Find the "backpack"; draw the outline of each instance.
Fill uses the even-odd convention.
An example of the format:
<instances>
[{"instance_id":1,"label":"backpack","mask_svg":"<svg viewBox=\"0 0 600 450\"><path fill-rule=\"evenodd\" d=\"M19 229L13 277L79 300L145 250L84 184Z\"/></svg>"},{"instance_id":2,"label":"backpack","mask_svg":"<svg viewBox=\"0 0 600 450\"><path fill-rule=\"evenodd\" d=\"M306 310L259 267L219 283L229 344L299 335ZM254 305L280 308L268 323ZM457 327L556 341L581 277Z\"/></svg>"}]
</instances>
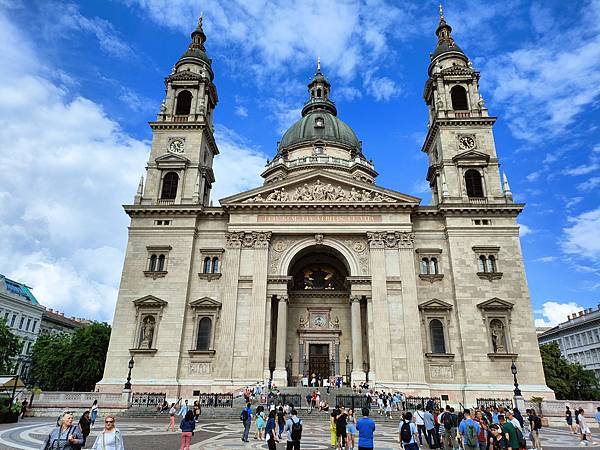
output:
<instances>
[{"instance_id":1,"label":"backpack","mask_svg":"<svg viewBox=\"0 0 600 450\"><path fill-rule=\"evenodd\" d=\"M246 422L247 421L249 416L248 412L246 408L244 408L241 413L240 415L240 419L242 422Z\"/></svg>"},{"instance_id":2,"label":"backpack","mask_svg":"<svg viewBox=\"0 0 600 450\"><path fill-rule=\"evenodd\" d=\"M442 422L446 430L451 430L452 427L456 426L456 422L454 414L452 414L449 412L445 412L443 415Z\"/></svg>"},{"instance_id":3,"label":"backpack","mask_svg":"<svg viewBox=\"0 0 600 450\"><path fill-rule=\"evenodd\" d=\"M301 420L296 421L295 423L292 419L291 433L291 437L294 442L300 441L302 433L302 425Z\"/></svg>"},{"instance_id":4,"label":"backpack","mask_svg":"<svg viewBox=\"0 0 600 450\"><path fill-rule=\"evenodd\" d=\"M404 421L404 423L402 424L400 433L401 439L403 443L409 443L412 439L412 435L409 422Z\"/></svg>"},{"instance_id":5,"label":"backpack","mask_svg":"<svg viewBox=\"0 0 600 450\"><path fill-rule=\"evenodd\" d=\"M539 416L535 416L533 419L534 427L535 430L538 430L542 428L542 422L540 417Z\"/></svg>"},{"instance_id":6,"label":"backpack","mask_svg":"<svg viewBox=\"0 0 600 450\"><path fill-rule=\"evenodd\" d=\"M470 446L471 447L475 447L478 445L478 441L477 436L475 425L476 424L472 423L466 425L466 431L465 435L466 441L466 445Z\"/></svg>"}]
</instances>

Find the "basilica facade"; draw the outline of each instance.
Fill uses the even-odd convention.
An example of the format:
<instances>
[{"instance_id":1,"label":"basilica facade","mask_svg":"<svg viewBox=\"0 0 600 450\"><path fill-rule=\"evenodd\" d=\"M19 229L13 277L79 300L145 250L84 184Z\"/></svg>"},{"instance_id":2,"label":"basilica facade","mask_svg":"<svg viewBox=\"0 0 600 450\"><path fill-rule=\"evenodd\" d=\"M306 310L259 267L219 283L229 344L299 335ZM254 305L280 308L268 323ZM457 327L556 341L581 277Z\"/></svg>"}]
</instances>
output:
<instances>
[{"instance_id":1,"label":"basilica facade","mask_svg":"<svg viewBox=\"0 0 600 450\"><path fill-rule=\"evenodd\" d=\"M430 122L422 149L429 161L423 170L432 192L432 204L424 206L419 198L376 185L377 170L363 152L363 145L349 125L339 119L331 86L318 63L300 119L284 133L275 156L265 167L262 186L220 200L220 206L211 206L212 166L220 151L213 135L213 115L218 99L201 20L191 36L191 43L166 80L166 96L156 120L150 123L153 138L145 182L141 180L133 204L124 207L131 219L127 249L104 376L97 386L100 391L120 391L128 371L128 360L135 358L132 381L135 391L166 392L169 398L191 398L196 392L222 392L271 379L279 386L297 385L304 376L341 377L346 383L363 382L416 395L447 395L451 401L468 404L478 397L511 397L512 391L511 362L516 362L523 396L554 397L546 385L537 343L516 220L525 205L514 202L506 177L501 177L492 129L496 118L490 115L478 88L479 74L453 39L450 27L441 15L423 94Z\"/></svg>"}]
</instances>

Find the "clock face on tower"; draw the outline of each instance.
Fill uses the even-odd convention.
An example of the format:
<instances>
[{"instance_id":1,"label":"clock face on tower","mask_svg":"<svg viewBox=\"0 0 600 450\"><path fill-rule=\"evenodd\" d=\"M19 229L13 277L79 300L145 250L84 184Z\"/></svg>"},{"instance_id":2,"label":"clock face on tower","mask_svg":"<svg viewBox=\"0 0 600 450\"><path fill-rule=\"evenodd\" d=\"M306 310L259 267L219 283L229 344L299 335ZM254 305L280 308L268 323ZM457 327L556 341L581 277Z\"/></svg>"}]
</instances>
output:
<instances>
[{"instance_id":1,"label":"clock face on tower","mask_svg":"<svg viewBox=\"0 0 600 450\"><path fill-rule=\"evenodd\" d=\"M183 153L184 151L184 141L181 139L173 139L169 144L168 151L174 153Z\"/></svg>"},{"instance_id":2,"label":"clock face on tower","mask_svg":"<svg viewBox=\"0 0 600 450\"><path fill-rule=\"evenodd\" d=\"M316 316L314 320L314 325L317 327L323 327L325 324L325 318L322 316Z\"/></svg>"},{"instance_id":3,"label":"clock face on tower","mask_svg":"<svg viewBox=\"0 0 600 450\"><path fill-rule=\"evenodd\" d=\"M461 149L468 150L475 148L475 141L473 137L469 136L463 136L459 138L459 144Z\"/></svg>"}]
</instances>

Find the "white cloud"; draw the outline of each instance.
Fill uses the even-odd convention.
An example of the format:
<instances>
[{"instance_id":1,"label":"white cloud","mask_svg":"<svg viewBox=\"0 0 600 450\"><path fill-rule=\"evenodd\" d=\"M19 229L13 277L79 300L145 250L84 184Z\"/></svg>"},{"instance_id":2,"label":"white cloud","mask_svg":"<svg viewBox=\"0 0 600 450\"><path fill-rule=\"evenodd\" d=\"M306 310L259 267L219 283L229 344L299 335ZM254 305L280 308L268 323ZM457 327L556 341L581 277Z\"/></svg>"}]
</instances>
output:
<instances>
[{"instance_id":1,"label":"white cloud","mask_svg":"<svg viewBox=\"0 0 600 450\"><path fill-rule=\"evenodd\" d=\"M368 93L372 95L377 101L387 101L401 93L401 89L394 81L387 77L382 77L372 76L369 72L365 78L365 85Z\"/></svg>"},{"instance_id":2,"label":"white cloud","mask_svg":"<svg viewBox=\"0 0 600 450\"><path fill-rule=\"evenodd\" d=\"M219 199L262 185L260 174L265 168L267 156L259 149L254 147L233 131L223 126L217 125L215 129L215 137L221 153L215 158L214 167L216 181L211 196L216 203Z\"/></svg>"},{"instance_id":3,"label":"white cloud","mask_svg":"<svg viewBox=\"0 0 600 450\"><path fill-rule=\"evenodd\" d=\"M600 91L600 7L598 2L593 2L587 7L575 8L573 12L579 26L566 29L557 34L554 27L549 27L545 34L537 36L533 42L527 42L519 49L501 54L494 53L484 65L484 83L492 84L492 94L494 102L502 104L512 132L516 137L533 142L540 142L567 131L582 111L597 101Z\"/></svg>"},{"instance_id":4,"label":"white cloud","mask_svg":"<svg viewBox=\"0 0 600 450\"><path fill-rule=\"evenodd\" d=\"M39 64L44 58L22 32L0 10L0 54L4 55L0 70L0 148L7 149L3 161L4 176L0 185L0 273L30 285L40 302L75 316L84 316L102 320L112 319L126 236L127 218L119 205L131 200L147 157L148 144L135 139L122 132L118 124L107 117L100 105L74 94L54 79L56 69Z\"/></svg>"},{"instance_id":5,"label":"white cloud","mask_svg":"<svg viewBox=\"0 0 600 450\"><path fill-rule=\"evenodd\" d=\"M574 302L562 303L554 301L548 301L543 304L541 310L536 310L534 314L543 317L535 319L535 323L536 327L550 327L558 325L560 323L567 321L568 315L583 310L583 307Z\"/></svg>"},{"instance_id":6,"label":"white cloud","mask_svg":"<svg viewBox=\"0 0 600 450\"><path fill-rule=\"evenodd\" d=\"M536 171L531 173L526 176L527 181L531 182L535 181L540 177L541 173L541 171Z\"/></svg>"},{"instance_id":7,"label":"white cloud","mask_svg":"<svg viewBox=\"0 0 600 450\"><path fill-rule=\"evenodd\" d=\"M532 233L533 233L533 231L529 226L522 224L519 223L519 236L522 237L526 236Z\"/></svg>"},{"instance_id":8,"label":"white cloud","mask_svg":"<svg viewBox=\"0 0 600 450\"><path fill-rule=\"evenodd\" d=\"M597 170L600 168L600 164L596 163L590 164L585 164L572 168L563 170L564 174L572 176L576 176L588 174Z\"/></svg>"},{"instance_id":9,"label":"white cloud","mask_svg":"<svg viewBox=\"0 0 600 450\"><path fill-rule=\"evenodd\" d=\"M595 189L600 186L600 176L596 176L588 179L588 180L577 185L577 189L581 191L591 191Z\"/></svg>"},{"instance_id":10,"label":"white cloud","mask_svg":"<svg viewBox=\"0 0 600 450\"><path fill-rule=\"evenodd\" d=\"M208 48L223 50L228 56L229 63L243 65L243 72L252 71L257 79L262 80L268 77L269 83L265 84L270 89L277 89L282 83L276 83L273 79L290 72L305 72L307 66L311 68L319 55L322 59L327 76L338 78L345 83L358 79L364 81L367 71L377 72L394 54L394 46L389 45L392 39L399 41L408 40L424 30L426 24L415 19L415 7L408 4L399 6L394 2L383 0L349 0L341 2L313 0L302 0L291 2L284 0L254 0L242 2L226 0L206 0L202 6L205 13L204 27L209 37ZM200 8L196 0L126 0L127 4L137 4L158 24L176 29L188 35ZM366 84L376 99L386 100L397 94L398 89L390 79L382 76L372 76L372 81ZM434 24L426 26L430 31Z\"/></svg>"},{"instance_id":11,"label":"white cloud","mask_svg":"<svg viewBox=\"0 0 600 450\"><path fill-rule=\"evenodd\" d=\"M540 262L547 263L556 261L558 258L555 256L544 256L546 257L542 257L534 259L535 262Z\"/></svg>"},{"instance_id":12,"label":"white cloud","mask_svg":"<svg viewBox=\"0 0 600 450\"><path fill-rule=\"evenodd\" d=\"M248 109L245 107L241 105L237 105L235 108L235 114L241 117L248 117Z\"/></svg>"},{"instance_id":13,"label":"white cloud","mask_svg":"<svg viewBox=\"0 0 600 450\"><path fill-rule=\"evenodd\" d=\"M564 236L562 240L562 248L565 253L578 256L582 258L588 258L597 263L600 262L600 207L593 210L585 212L577 216L569 218L570 226L563 229Z\"/></svg>"},{"instance_id":14,"label":"white cloud","mask_svg":"<svg viewBox=\"0 0 600 450\"><path fill-rule=\"evenodd\" d=\"M431 190L429 184L430 183L425 180L421 180L414 183L412 188L412 192L415 194L427 194L431 193Z\"/></svg>"}]
</instances>

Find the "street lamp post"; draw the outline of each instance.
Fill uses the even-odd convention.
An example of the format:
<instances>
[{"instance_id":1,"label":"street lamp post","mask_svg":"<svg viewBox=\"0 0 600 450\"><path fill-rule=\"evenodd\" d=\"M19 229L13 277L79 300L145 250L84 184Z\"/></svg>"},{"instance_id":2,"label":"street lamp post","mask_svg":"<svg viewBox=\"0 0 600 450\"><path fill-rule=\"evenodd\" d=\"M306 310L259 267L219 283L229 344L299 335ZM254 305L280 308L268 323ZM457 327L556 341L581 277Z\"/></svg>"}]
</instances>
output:
<instances>
[{"instance_id":1,"label":"street lamp post","mask_svg":"<svg viewBox=\"0 0 600 450\"><path fill-rule=\"evenodd\" d=\"M129 369L128 373L127 380L124 386L124 389L130 391L132 386L131 383L131 372L134 366L134 360L132 356L128 363L128 369Z\"/></svg>"},{"instance_id":2,"label":"street lamp post","mask_svg":"<svg viewBox=\"0 0 600 450\"><path fill-rule=\"evenodd\" d=\"M519 408L519 410L524 410L525 405L519 385L517 379L517 367L513 359L511 366L511 372L513 375L514 384L515 388L513 392L514 392L514 403L515 407Z\"/></svg>"}]
</instances>

